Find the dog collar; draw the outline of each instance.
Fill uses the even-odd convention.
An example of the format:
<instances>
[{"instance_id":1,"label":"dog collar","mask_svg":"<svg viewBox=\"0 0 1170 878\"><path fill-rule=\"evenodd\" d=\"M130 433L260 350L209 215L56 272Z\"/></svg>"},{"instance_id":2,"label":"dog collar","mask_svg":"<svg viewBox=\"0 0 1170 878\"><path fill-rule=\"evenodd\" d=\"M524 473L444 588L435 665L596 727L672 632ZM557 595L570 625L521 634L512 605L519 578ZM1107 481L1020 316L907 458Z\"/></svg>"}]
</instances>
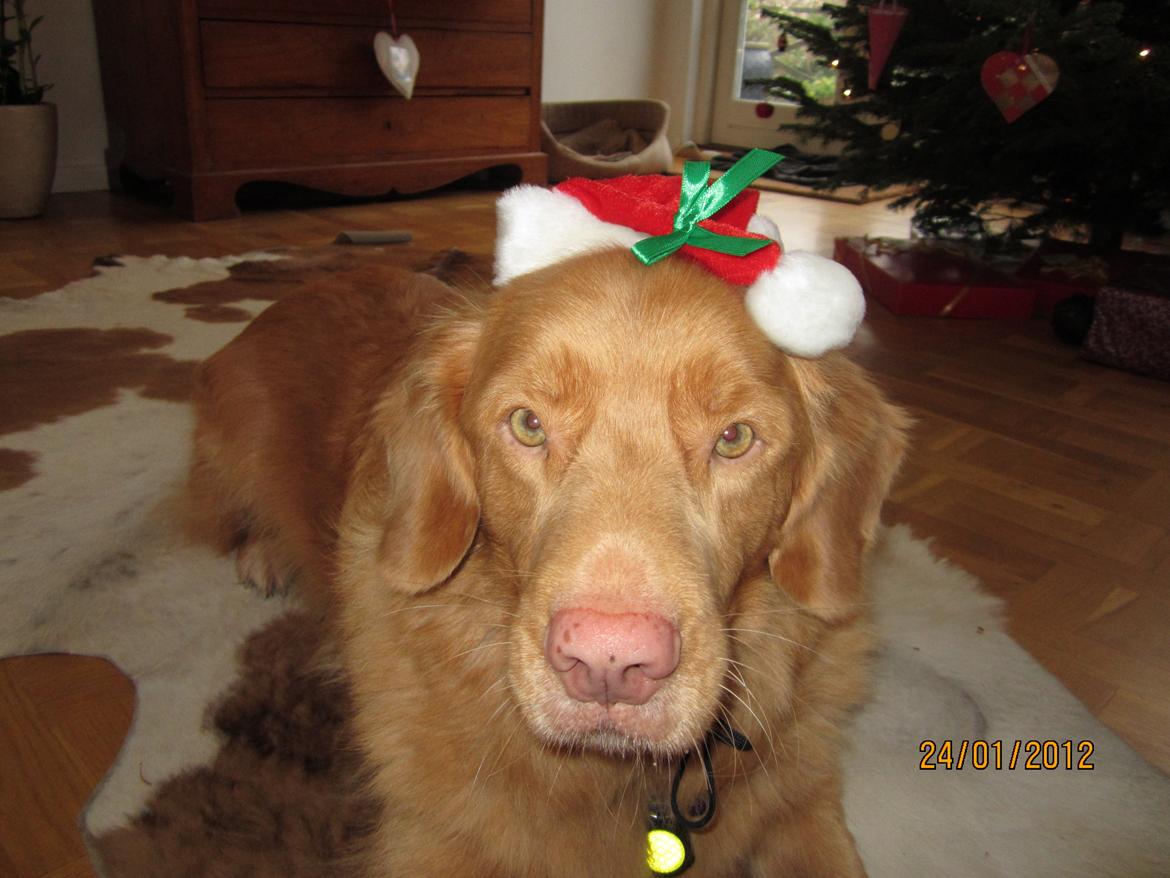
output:
<instances>
[{"instance_id":1,"label":"dog collar","mask_svg":"<svg viewBox=\"0 0 1170 878\"><path fill-rule=\"evenodd\" d=\"M650 803L647 839L647 865L654 876L679 876L695 862L689 832L705 828L714 817L717 805L717 793L710 751L713 742L723 743L741 752L752 750L752 745L746 736L731 727L728 721L720 717L698 747L704 771L706 791L701 810L693 817L684 814L678 803L678 790L689 762L690 752L686 753L681 759L672 784L668 808L655 800Z\"/></svg>"}]
</instances>

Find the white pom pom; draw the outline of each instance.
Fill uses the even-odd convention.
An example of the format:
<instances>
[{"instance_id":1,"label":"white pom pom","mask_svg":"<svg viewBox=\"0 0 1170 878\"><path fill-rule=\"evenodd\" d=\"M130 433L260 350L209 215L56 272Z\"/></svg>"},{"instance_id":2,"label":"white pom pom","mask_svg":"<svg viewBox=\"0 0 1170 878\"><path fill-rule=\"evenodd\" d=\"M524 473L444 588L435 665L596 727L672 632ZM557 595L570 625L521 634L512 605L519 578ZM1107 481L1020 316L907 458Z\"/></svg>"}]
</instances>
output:
<instances>
[{"instance_id":1,"label":"white pom pom","mask_svg":"<svg viewBox=\"0 0 1170 878\"><path fill-rule=\"evenodd\" d=\"M520 275L542 268L589 250L618 245L629 247L648 236L627 227L601 221L576 199L568 194L531 185L520 185L505 192L497 202L498 229L496 243L494 284L501 285Z\"/></svg>"},{"instance_id":2,"label":"white pom pom","mask_svg":"<svg viewBox=\"0 0 1170 878\"><path fill-rule=\"evenodd\" d=\"M747 231L753 233L762 235L776 241L782 245L782 241L779 229L771 219L761 214L757 213L752 216L747 226Z\"/></svg>"},{"instance_id":3,"label":"white pom pom","mask_svg":"<svg viewBox=\"0 0 1170 878\"><path fill-rule=\"evenodd\" d=\"M812 358L849 344L864 315L865 301L859 283L849 270L832 260L802 251L783 252L776 268L760 276L746 293L746 306L754 321L771 341L784 351L800 357Z\"/></svg>"}]
</instances>

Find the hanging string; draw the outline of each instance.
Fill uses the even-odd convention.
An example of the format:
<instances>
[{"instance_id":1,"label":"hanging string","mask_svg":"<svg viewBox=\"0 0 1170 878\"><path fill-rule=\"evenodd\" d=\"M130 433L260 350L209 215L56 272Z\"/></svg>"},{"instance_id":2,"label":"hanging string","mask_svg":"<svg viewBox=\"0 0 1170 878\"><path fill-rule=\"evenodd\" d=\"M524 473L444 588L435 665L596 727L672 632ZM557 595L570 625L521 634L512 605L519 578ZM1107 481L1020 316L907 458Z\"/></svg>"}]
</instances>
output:
<instances>
[{"instance_id":1,"label":"hanging string","mask_svg":"<svg viewBox=\"0 0 1170 878\"><path fill-rule=\"evenodd\" d=\"M387 0L390 15L391 29L391 36L396 41L399 37L399 33L396 16L395 4L395 0Z\"/></svg>"},{"instance_id":2,"label":"hanging string","mask_svg":"<svg viewBox=\"0 0 1170 878\"><path fill-rule=\"evenodd\" d=\"M1032 11L1026 23L1021 45L1020 54L1026 57L1032 50L1032 43L1034 36L1036 13Z\"/></svg>"}]
</instances>

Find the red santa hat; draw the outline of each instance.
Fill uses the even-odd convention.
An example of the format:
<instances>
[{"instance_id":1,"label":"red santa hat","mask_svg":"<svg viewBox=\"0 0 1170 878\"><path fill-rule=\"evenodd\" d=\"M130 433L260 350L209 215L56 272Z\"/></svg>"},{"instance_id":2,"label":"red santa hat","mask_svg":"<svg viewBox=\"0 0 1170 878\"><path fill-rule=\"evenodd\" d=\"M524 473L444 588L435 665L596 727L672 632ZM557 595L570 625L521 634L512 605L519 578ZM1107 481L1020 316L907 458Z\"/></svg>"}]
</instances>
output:
<instances>
[{"instance_id":1,"label":"red santa hat","mask_svg":"<svg viewBox=\"0 0 1170 878\"><path fill-rule=\"evenodd\" d=\"M674 253L699 263L734 286L745 287L745 304L755 323L776 346L793 355L809 358L849 344L865 312L864 298L856 278L840 264L808 252L782 252L778 230L768 218L756 212L760 193L745 186L783 157L763 150L753 150L718 180L708 186L709 166L706 162L687 162L682 178L656 175L622 177L606 180L569 179L550 190L525 184L507 191L497 203L498 227L494 281L497 285L582 252L618 245L627 247L646 265Z\"/></svg>"}]
</instances>

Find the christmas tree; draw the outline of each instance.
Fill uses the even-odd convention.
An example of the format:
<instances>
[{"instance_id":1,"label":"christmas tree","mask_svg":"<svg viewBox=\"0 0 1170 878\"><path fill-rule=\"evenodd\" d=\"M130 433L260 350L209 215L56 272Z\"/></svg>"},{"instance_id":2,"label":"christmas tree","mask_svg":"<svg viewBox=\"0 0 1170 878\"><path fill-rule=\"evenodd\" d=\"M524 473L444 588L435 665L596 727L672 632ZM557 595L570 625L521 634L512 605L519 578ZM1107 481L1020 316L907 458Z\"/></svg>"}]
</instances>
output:
<instances>
[{"instance_id":1,"label":"christmas tree","mask_svg":"<svg viewBox=\"0 0 1170 878\"><path fill-rule=\"evenodd\" d=\"M1094 247L1116 249L1128 224L1153 220L1170 202L1170 3L1158 0L898 0L905 15L883 70L870 89L870 12L879 0L848 0L842 5L824 4L812 18L769 8L763 11L795 42L800 42L840 73L837 101L818 101L802 81L781 76L768 82L771 94L799 103L799 117L815 136L844 144L836 182L860 182L876 187L907 183L916 187L914 194L895 201L895 206L916 205L915 225L926 234L983 236L994 227L1001 239L1044 237L1057 230L1086 230ZM1040 74L1039 100L1009 122L984 86L984 64L1004 51L1017 69L1036 68ZM889 18L893 3L880 7Z\"/></svg>"}]
</instances>

